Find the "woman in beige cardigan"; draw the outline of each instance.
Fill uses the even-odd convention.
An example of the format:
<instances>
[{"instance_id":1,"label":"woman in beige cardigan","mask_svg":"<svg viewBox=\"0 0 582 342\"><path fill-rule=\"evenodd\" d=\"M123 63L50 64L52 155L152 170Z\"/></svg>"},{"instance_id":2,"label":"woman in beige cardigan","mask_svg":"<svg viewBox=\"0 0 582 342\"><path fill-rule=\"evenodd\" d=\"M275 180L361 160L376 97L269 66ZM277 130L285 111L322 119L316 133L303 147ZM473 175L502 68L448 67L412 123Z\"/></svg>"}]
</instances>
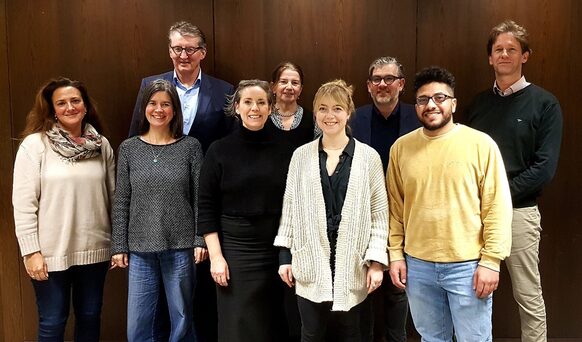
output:
<instances>
[{"instance_id":1,"label":"woman in beige cardigan","mask_svg":"<svg viewBox=\"0 0 582 342\"><path fill-rule=\"evenodd\" d=\"M282 247L279 272L282 280L289 286L295 286L302 323L302 341L321 341L331 333L338 334L334 340L360 341L360 317L367 294L375 290L382 282L383 270L387 264L388 204L381 161L379 155L371 148L347 135L347 123L354 110L351 87L340 79L322 85L315 95L314 104L317 125L322 129L323 135L320 139L302 146L295 151L290 164L285 193L282 217L275 245Z\"/></svg>"}]
</instances>

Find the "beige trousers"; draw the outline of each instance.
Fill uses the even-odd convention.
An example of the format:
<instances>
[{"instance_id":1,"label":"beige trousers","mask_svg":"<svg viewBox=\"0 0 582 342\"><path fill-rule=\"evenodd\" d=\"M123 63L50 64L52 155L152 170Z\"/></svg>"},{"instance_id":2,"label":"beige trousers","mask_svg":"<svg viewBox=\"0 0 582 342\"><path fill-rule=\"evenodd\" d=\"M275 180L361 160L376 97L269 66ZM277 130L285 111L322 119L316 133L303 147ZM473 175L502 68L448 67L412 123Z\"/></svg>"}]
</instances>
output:
<instances>
[{"instance_id":1,"label":"beige trousers","mask_svg":"<svg viewBox=\"0 0 582 342\"><path fill-rule=\"evenodd\" d=\"M521 325L521 342L547 342L546 314L538 266L539 260L539 248L541 229L541 217L537 206L522 208L513 209L512 233L512 246L510 256L505 260L511 279L514 299L518 302Z\"/></svg>"}]
</instances>

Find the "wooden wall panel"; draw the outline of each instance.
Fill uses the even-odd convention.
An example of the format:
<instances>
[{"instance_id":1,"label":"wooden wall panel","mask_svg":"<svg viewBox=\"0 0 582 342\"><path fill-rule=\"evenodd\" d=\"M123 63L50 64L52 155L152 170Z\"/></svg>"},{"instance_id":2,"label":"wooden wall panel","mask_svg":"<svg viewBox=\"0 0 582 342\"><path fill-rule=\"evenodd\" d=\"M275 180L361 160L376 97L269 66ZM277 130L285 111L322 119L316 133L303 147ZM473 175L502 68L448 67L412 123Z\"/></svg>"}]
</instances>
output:
<instances>
[{"instance_id":1,"label":"wooden wall panel","mask_svg":"<svg viewBox=\"0 0 582 342\"><path fill-rule=\"evenodd\" d=\"M0 193L0 317L0 342L23 341L22 309L19 270L20 261L18 247L13 233L14 229L11 201L13 164L11 112L11 107L9 94L10 86L8 75L9 68L7 52L8 48L6 25L6 0L0 0L0 137Z\"/></svg>"},{"instance_id":2,"label":"wooden wall panel","mask_svg":"<svg viewBox=\"0 0 582 342\"><path fill-rule=\"evenodd\" d=\"M486 44L489 31L493 26L506 19L512 19L528 28L533 53L523 70L528 80L549 90L560 100L564 114L564 137L558 171L554 180L545 190L540 202L543 229L540 260L540 268L547 310L549 337L582 337L582 328L578 323L582 317L582 299L574 295L582 279L580 245L582 238L580 231L580 201L574 200L582 190L582 185L578 177L581 160L580 154L576 151L581 122L580 118L576 116L574 107L582 71L582 65L577 55L581 40L582 28L579 23L582 7L579 1L521 0L510 1L478 0L469 1L459 0L418 0L418 41L417 45L418 69L433 64L441 65L452 71L457 79L457 95L460 107L456 120L463 120L463 110L478 92L492 86L494 78L492 69L487 62ZM516 305L513 301L508 273L503 270L500 289L496 293L494 303L494 336L519 337L519 318Z\"/></svg>"},{"instance_id":3,"label":"wooden wall panel","mask_svg":"<svg viewBox=\"0 0 582 342\"><path fill-rule=\"evenodd\" d=\"M306 81L300 103L311 111L313 95L321 83L336 78L342 78L355 86L355 101L357 106L370 102L365 83L370 62L380 56L390 55L399 58L406 68L413 70L415 58L415 25L416 3L412 1L377 0L364 2L327 0L323 1L300 0L291 2L251 0L223 0L215 2L216 72L218 76L236 84L240 79L261 78L270 81L271 72L278 63L284 60L291 60L301 65L304 70Z\"/></svg>"}]
</instances>

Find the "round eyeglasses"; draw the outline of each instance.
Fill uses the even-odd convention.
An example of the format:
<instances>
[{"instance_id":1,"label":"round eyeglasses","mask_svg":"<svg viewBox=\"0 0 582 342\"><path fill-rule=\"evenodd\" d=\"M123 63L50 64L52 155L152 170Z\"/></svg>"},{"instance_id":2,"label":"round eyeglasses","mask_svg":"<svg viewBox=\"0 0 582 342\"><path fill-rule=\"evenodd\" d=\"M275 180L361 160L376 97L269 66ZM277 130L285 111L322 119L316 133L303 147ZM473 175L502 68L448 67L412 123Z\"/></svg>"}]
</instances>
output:
<instances>
[{"instance_id":1,"label":"round eyeglasses","mask_svg":"<svg viewBox=\"0 0 582 342\"><path fill-rule=\"evenodd\" d=\"M179 56L181 55L183 51L189 56L192 55L198 51L203 49L203 47L188 47L176 46L172 46L170 47L175 54Z\"/></svg>"},{"instance_id":2,"label":"round eyeglasses","mask_svg":"<svg viewBox=\"0 0 582 342\"><path fill-rule=\"evenodd\" d=\"M420 96L416 98L416 104L420 106L423 106L428 104L431 99L433 100L435 104L441 104L448 99L452 99L455 97L440 93L438 93L431 96Z\"/></svg>"}]
</instances>

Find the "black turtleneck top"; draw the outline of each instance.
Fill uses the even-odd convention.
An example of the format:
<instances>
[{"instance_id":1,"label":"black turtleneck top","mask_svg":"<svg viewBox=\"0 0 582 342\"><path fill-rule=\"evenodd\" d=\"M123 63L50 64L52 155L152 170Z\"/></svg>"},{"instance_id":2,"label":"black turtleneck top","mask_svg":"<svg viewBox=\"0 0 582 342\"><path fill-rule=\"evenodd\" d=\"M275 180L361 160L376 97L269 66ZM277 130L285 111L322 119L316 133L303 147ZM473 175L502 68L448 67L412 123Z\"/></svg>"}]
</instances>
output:
<instances>
[{"instance_id":1,"label":"black turtleneck top","mask_svg":"<svg viewBox=\"0 0 582 342\"><path fill-rule=\"evenodd\" d=\"M265 128L258 131L250 131L239 124L239 128L228 136L213 143L207 151L200 175L198 232L199 235L220 231L220 217L224 215L242 217L249 217L265 215L281 215L283 196L289 163L295 147L287 141L278 135L273 134L271 130Z\"/></svg>"}]
</instances>

